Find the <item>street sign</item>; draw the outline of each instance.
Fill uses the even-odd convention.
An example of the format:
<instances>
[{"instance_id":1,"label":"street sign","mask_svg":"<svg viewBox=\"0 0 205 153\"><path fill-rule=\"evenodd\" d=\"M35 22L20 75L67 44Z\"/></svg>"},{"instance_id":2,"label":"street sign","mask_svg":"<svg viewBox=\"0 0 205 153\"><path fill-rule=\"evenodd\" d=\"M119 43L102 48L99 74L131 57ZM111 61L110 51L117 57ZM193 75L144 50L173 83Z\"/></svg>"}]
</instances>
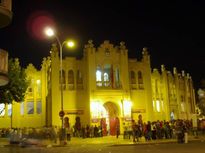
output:
<instances>
[{"instance_id":1,"label":"street sign","mask_svg":"<svg viewBox=\"0 0 205 153\"><path fill-rule=\"evenodd\" d=\"M59 116L62 117L66 114L65 113L62 109L59 113Z\"/></svg>"}]
</instances>

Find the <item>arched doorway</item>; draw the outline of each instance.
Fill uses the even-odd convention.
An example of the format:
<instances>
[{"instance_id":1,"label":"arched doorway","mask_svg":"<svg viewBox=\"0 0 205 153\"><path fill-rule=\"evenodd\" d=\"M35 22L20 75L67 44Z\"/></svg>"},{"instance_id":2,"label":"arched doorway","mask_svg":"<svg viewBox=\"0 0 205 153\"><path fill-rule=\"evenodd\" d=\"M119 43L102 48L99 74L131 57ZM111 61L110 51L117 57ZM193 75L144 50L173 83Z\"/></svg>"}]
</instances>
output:
<instances>
[{"instance_id":1,"label":"arched doorway","mask_svg":"<svg viewBox=\"0 0 205 153\"><path fill-rule=\"evenodd\" d=\"M118 126L120 130L120 126L119 113L120 115L117 105L111 102L108 102L103 105L106 111L106 115L102 118L102 123L103 121L102 125L107 125L106 126L106 127L104 126L104 129L105 127L107 132L108 130L108 134L111 135L116 135L117 133L116 127Z\"/></svg>"}]
</instances>

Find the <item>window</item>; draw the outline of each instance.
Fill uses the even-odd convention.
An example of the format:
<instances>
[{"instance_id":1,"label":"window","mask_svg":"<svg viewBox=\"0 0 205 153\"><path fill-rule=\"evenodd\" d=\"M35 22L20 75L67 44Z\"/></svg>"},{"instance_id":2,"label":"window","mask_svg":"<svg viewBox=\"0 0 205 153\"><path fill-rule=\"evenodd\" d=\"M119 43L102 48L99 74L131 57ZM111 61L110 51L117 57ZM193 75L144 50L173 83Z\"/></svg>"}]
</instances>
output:
<instances>
[{"instance_id":1,"label":"window","mask_svg":"<svg viewBox=\"0 0 205 153\"><path fill-rule=\"evenodd\" d=\"M37 92L39 92L40 94L41 90L41 81L39 80L36 81L37 85Z\"/></svg>"},{"instance_id":2,"label":"window","mask_svg":"<svg viewBox=\"0 0 205 153\"><path fill-rule=\"evenodd\" d=\"M104 72L103 77L104 75L104 81L110 81L112 76L111 75L111 70L112 72L111 65L109 64L104 64Z\"/></svg>"},{"instance_id":3,"label":"window","mask_svg":"<svg viewBox=\"0 0 205 153\"><path fill-rule=\"evenodd\" d=\"M143 81L142 72L140 71L138 71L138 81L139 89L143 89Z\"/></svg>"},{"instance_id":4,"label":"window","mask_svg":"<svg viewBox=\"0 0 205 153\"><path fill-rule=\"evenodd\" d=\"M101 87L102 85L102 72L100 67L98 66L97 65L96 72L96 78L97 86Z\"/></svg>"},{"instance_id":5,"label":"window","mask_svg":"<svg viewBox=\"0 0 205 153\"><path fill-rule=\"evenodd\" d=\"M68 75L68 84L74 84L74 75L73 70L69 70Z\"/></svg>"},{"instance_id":6,"label":"window","mask_svg":"<svg viewBox=\"0 0 205 153\"><path fill-rule=\"evenodd\" d=\"M20 114L23 115L24 115L24 102L21 102L20 105Z\"/></svg>"},{"instance_id":7,"label":"window","mask_svg":"<svg viewBox=\"0 0 205 153\"><path fill-rule=\"evenodd\" d=\"M4 116L5 114L5 104L0 104L0 116Z\"/></svg>"},{"instance_id":8,"label":"window","mask_svg":"<svg viewBox=\"0 0 205 153\"><path fill-rule=\"evenodd\" d=\"M109 81L109 78L108 73L104 73L104 81Z\"/></svg>"},{"instance_id":9,"label":"window","mask_svg":"<svg viewBox=\"0 0 205 153\"><path fill-rule=\"evenodd\" d=\"M157 98L156 102L154 99L153 102L153 111L156 112L160 112L161 111L160 102ZM162 103L164 102L161 102L162 106L163 104Z\"/></svg>"},{"instance_id":10,"label":"window","mask_svg":"<svg viewBox=\"0 0 205 153\"><path fill-rule=\"evenodd\" d=\"M131 84L136 84L136 80L135 73L134 71L131 71Z\"/></svg>"},{"instance_id":11,"label":"window","mask_svg":"<svg viewBox=\"0 0 205 153\"><path fill-rule=\"evenodd\" d=\"M12 104L8 104L8 116L11 116L12 114Z\"/></svg>"},{"instance_id":12,"label":"window","mask_svg":"<svg viewBox=\"0 0 205 153\"><path fill-rule=\"evenodd\" d=\"M80 70L78 70L77 73L77 84L82 84L82 75Z\"/></svg>"},{"instance_id":13,"label":"window","mask_svg":"<svg viewBox=\"0 0 205 153\"><path fill-rule=\"evenodd\" d=\"M36 102L37 114L41 114L42 108L41 101L38 101Z\"/></svg>"},{"instance_id":14,"label":"window","mask_svg":"<svg viewBox=\"0 0 205 153\"><path fill-rule=\"evenodd\" d=\"M34 114L34 102L27 102L27 114Z\"/></svg>"},{"instance_id":15,"label":"window","mask_svg":"<svg viewBox=\"0 0 205 153\"><path fill-rule=\"evenodd\" d=\"M101 68L98 66L96 70L96 81L102 81L102 75Z\"/></svg>"},{"instance_id":16,"label":"window","mask_svg":"<svg viewBox=\"0 0 205 153\"><path fill-rule=\"evenodd\" d=\"M103 76L104 78L104 87L110 87L110 86L113 81L113 76L111 64L104 64L104 72Z\"/></svg>"},{"instance_id":17,"label":"window","mask_svg":"<svg viewBox=\"0 0 205 153\"><path fill-rule=\"evenodd\" d=\"M157 112L160 112L160 104L159 100L156 100L156 102Z\"/></svg>"}]
</instances>

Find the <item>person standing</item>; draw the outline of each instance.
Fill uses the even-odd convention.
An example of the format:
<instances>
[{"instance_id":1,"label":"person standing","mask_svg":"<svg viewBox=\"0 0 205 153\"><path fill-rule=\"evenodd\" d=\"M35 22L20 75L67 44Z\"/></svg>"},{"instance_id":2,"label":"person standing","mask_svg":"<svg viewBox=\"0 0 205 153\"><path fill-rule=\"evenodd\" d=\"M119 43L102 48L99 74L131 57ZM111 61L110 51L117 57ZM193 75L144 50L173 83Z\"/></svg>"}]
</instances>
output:
<instances>
[{"instance_id":1,"label":"person standing","mask_svg":"<svg viewBox=\"0 0 205 153\"><path fill-rule=\"evenodd\" d=\"M86 130L86 137L89 138L90 136L90 128L88 124L87 123Z\"/></svg>"},{"instance_id":2,"label":"person standing","mask_svg":"<svg viewBox=\"0 0 205 153\"><path fill-rule=\"evenodd\" d=\"M69 122L69 118L67 117L65 117L64 120L64 125L67 138L67 141L70 141L71 139L71 131Z\"/></svg>"},{"instance_id":3,"label":"person standing","mask_svg":"<svg viewBox=\"0 0 205 153\"><path fill-rule=\"evenodd\" d=\"M120 133L120 131L119 124L116 124L116 138L118 138Z\"/></svg>"},{"instance_id":4,"label":"person standing","mask_svg":"<svg viewBox=\"0 0 205 153\"><path fill-rule=\"evenodd\" d=\"M125 124L124 122L123 124L123 128L124 132L123 135L123 139L125 139L128 135L128 128Z\"/></svg>"},{"instance_id":5,"label":"person standing","mask_svg":"<svg viewBox=\"0 0 205 153\"><path fill-rule=\"evenodd\" d=\"M133 142L137 142L135 141L136 133L136 125L135 120L132 120L132 132L133 138Z\"/></svg>"},{"instance_id":6,"label":"person standing","mask_svg":"<svg viewBox=\"0 0 205 153\"><path fill-rule=\"evenodd\" d=\"M52 133L55 145L57 142L57 134L58 136L57 131L57 126L53 126L52 129Z\"/></svg>"}]
</instances>

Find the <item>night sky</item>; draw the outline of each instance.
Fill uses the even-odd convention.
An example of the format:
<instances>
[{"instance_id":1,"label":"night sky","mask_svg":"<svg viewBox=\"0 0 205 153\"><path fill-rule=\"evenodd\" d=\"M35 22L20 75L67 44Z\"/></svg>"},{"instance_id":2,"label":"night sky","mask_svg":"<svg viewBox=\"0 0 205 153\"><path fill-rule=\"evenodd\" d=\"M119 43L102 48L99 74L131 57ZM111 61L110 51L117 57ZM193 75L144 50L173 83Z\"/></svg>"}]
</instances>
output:
<instances>
[{"instance_id":1,"label":"night sky","mask_svg":"<svg viewBox=\"0 0 205 153\"><path fill-rule=\"evenodd\" d=\"M75 50L63 49L63 54L77 57L78 58L82 57L84 45L92 38L96 48L107 39L115 45L119 45L120 41L124 41L128 49L128 54L130 58L141 58L142 47L148 47L151 58L151 67L160 69L161 64L165 65L166 69L172 71L175 66L180 73L183 70L191 75L196 88L198 88L200 80L205 77L205 48L204 44L205 30L205 12L203 1L177 0L179 1L164 0L142 1L117 1L113 3L110 1L86 1L86 2L63 0L15 0L12 5L13 15L12 23L8 27L0 29L0 48L7 50L9 54L9 58L14 57L19 57L22 67L26 67L29 63L33 63L35 67L39 69L43 58L49 55L51 44L56 39L46 38L43 34L43 27L50 25L56 29L59 37L62 41L68 38L73 38L77 44Z\"/></svg>"}]
</instances>

